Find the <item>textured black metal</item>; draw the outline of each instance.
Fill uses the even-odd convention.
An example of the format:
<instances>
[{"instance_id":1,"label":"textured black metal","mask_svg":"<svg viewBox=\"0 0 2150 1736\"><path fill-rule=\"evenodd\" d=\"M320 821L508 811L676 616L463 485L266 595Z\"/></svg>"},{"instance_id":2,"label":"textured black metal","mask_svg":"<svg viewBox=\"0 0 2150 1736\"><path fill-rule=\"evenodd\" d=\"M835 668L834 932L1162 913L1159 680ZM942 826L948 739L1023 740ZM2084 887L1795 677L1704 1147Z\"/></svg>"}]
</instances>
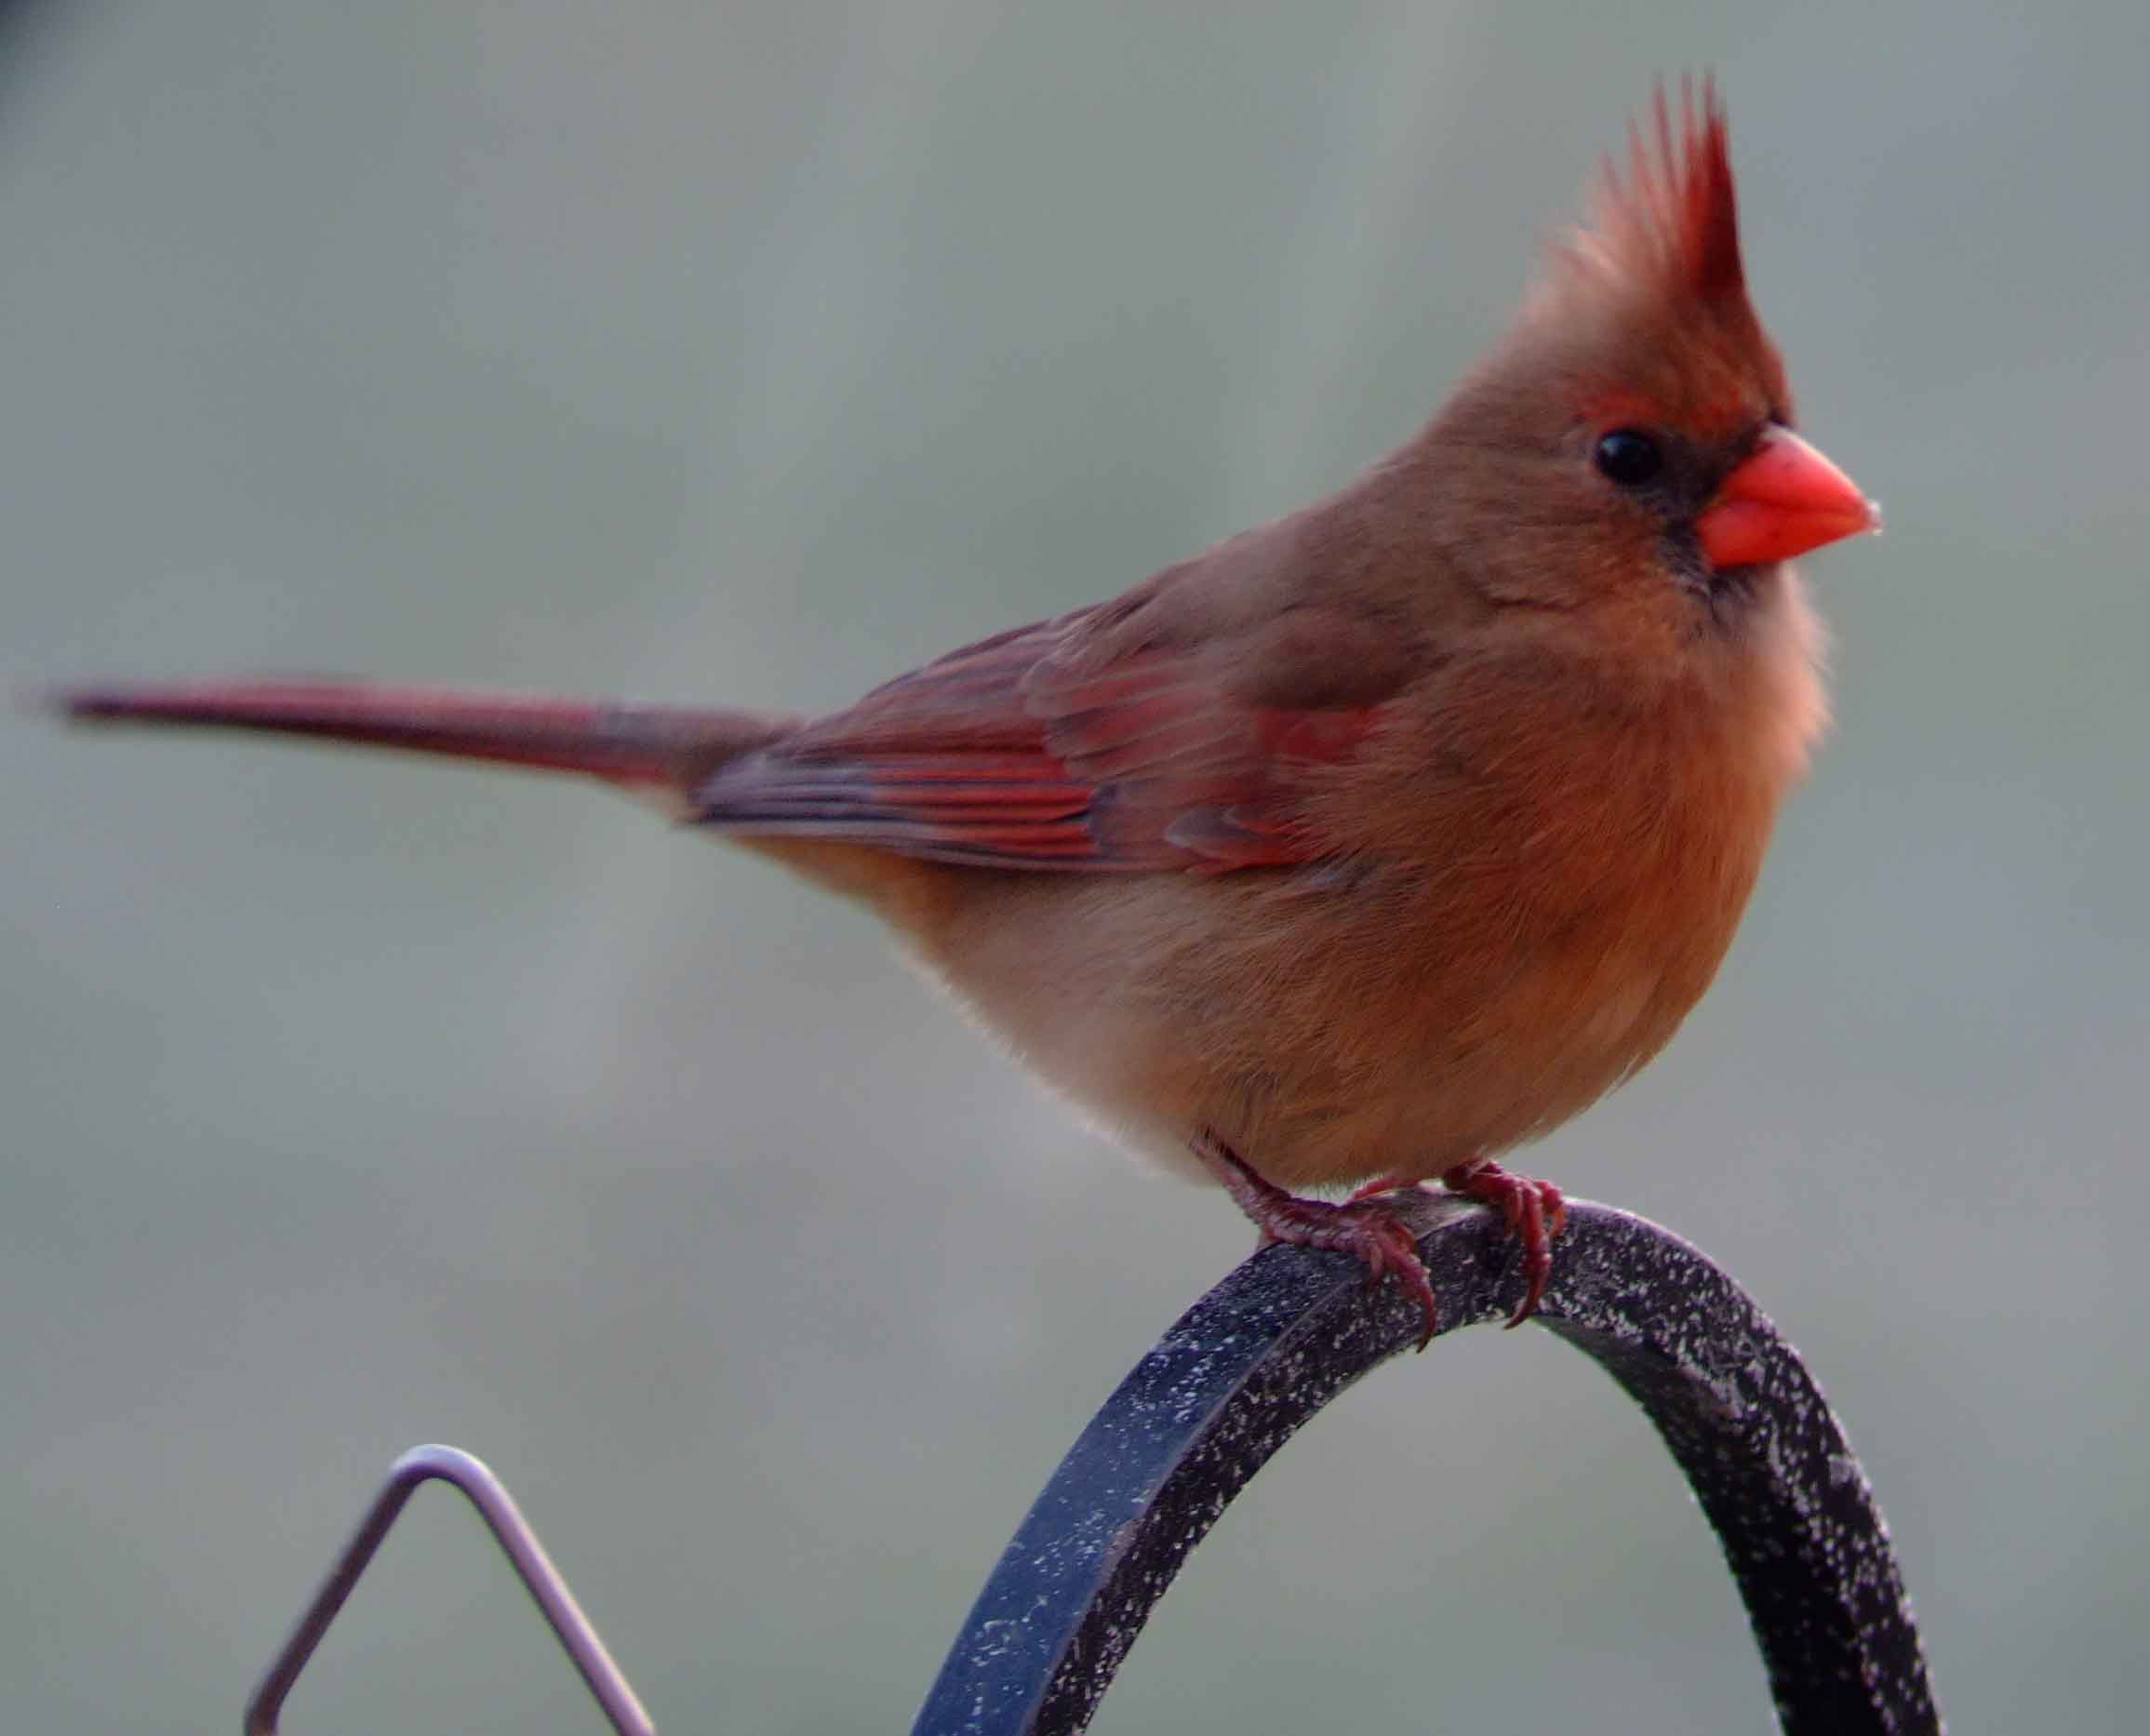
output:
<instances>
[{"instance_id":1,"label":"textured black metal","mask_svg":"<svg viewBox=\"0 0 2150 1736\"><path fill-rule=\"evenodd\" d=\"M915 1736L1060 1736L1083 1729L1159 1596L1232 1498L1290 1435L1355 1379L1418 1341L1422 1316L1393 1283L1372 1292L1351 1257L1275 1245L1259 1251L1193 1307L1135 1368L1083 1433L1031 1510L981 1595L914 1725ZM1693 1248L1654 1224L1606 1207L1572 1201L1539 1320L1599 1363L1650 1416L1720 1537L1763 1654L1783 1729L1792 1736L1914 1736L1942 1729L1913 1618L1882 1518L1832 1412L1794 1351L1732 1280ZM1489 1211L1423 1195L1421 1248L1441 1303L1443 1333L1507 1315L1521 1294L1517 1248Z\"/></svg>"}]
</instances>

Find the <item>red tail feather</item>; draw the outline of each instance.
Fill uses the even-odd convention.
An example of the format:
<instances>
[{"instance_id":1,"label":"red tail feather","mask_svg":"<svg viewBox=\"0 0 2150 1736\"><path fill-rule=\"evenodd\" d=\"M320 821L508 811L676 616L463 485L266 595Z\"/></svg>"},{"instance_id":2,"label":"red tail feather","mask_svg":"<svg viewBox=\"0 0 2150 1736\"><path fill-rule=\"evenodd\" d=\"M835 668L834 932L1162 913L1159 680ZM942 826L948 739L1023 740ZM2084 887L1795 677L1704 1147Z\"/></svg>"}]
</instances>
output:
<instances>
[{"instance_id":1,"label":"red tail feather","mask_svg":"<svg viewBox=\"0 0 2150 1736\"><path fill-rule=\"evenodd\" d=\"M63 690L49 697L55 708L74 720L227 728L300 736L588 774L623 784L688 787L737 754L781 735L787 722L748 713L647 706L534 695L382 685L319 678L247 678L179 683L114 684Z\"/></svg>"}]
</instances>

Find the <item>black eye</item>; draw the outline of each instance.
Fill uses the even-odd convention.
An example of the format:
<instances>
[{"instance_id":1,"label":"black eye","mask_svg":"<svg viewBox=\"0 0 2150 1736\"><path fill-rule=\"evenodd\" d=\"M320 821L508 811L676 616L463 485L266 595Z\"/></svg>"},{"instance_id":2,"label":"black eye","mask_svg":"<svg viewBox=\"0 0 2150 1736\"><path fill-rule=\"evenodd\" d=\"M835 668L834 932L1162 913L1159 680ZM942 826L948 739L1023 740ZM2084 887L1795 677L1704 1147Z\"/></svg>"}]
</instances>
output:
<instances>
[{"instance_id":1,"label":"black eye","mask_svg":"<svg viewBox=\"0 0 2150 1736\"><path fill-rule=\"evenodd\" d=\"M1663 470L1664 457L1659 443L1650 435L1636 429L1613 429L1598 438L1593 452L1593 461L1603 475L1622 487L1637 487L1654 481Z\"/></svg>"}]
</instances>

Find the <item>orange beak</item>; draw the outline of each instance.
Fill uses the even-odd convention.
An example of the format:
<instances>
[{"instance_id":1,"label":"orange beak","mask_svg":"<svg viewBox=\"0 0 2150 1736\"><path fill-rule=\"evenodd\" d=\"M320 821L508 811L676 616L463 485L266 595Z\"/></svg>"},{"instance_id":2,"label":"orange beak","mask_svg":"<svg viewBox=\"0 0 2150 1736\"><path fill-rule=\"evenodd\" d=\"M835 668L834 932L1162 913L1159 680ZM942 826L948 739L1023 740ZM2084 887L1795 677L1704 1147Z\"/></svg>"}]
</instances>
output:
<instances>
[{"instance_id":1,"label":"orange beak","mask_svg":"<svg viewBox=\"0 0 2150 1736\"><path fill-rule=\"evenodd\" d=\"M1703 553L1714 568L1724 568L1784 560L1850 535L1880 528L1880 512L1846 474L1812 446L1786 429L1771 428L1753 454L1729 474L1695 526Z\"/></svg>"}]
</instances>

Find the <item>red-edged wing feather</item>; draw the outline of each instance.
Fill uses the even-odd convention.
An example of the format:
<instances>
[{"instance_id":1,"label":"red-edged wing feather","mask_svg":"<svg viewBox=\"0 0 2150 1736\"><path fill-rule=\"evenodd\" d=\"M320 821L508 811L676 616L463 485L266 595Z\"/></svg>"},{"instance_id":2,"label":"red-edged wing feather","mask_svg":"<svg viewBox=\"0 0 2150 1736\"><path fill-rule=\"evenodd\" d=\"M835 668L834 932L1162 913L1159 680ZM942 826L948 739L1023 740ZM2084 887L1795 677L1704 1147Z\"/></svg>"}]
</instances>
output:
<instances>
[{"instance_id":1,"label":"red-edged wing feather","mask_svg":"<svg viewBox=\"0 0 2150 1736\"><path fill-rule=\"evenodd\" d=\"M1227 693L1211 659L1182 647L1140 643L1092 666L1079 651L1109 620L1091 609L983 639L884 686L854 706L725 767L695 793L700 818L739 833L821 837L868 844L916 857L981 867L1099 872L1181 867L1215 872L1302 861L1324 848L1293 814L1294 768L1345 756L1375 723L1374 706L1298 711L1247 702Z\"/></svg>"}]
</instances>

